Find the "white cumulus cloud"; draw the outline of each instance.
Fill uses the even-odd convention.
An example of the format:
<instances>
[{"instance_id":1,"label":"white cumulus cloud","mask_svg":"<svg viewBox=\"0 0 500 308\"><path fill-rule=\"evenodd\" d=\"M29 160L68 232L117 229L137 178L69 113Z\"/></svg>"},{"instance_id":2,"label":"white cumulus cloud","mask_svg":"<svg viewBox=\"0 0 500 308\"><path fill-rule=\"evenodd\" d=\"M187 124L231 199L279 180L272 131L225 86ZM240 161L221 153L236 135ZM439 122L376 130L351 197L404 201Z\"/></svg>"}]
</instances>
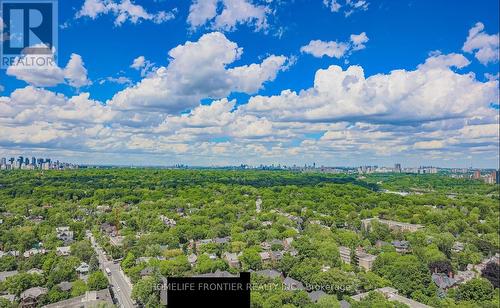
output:
<instances>
[{"instance_id":1,"label":"white cumulus cloud","mask_svg":"<svg viewBox=\"0 0 500 308\"><path fill-rule=\"evenodd\" d=\"M116 26L120 26L129 20L132 24L136 24L142 21L151 21L158 24L162 23L175 18L175 10L168 12L164 11L160 11L156 13L148 13L141 5L135 4L130 0L122 0L119 2L111 0L85 0L82 6L75 16L77 18L87 17L92 19L96 19L101 15L108 14L112 14L116 17L114 22Z\"/></svg>"},{"instance_id":2,"label":"white cumulus cloud","mask_svg":"<svg viewBox=\"0 0 500 308\"><path fill-rule=\"evenodd\" d=\"M480 63L486 65L491 62L498 62L499 58L499 34L487 34L484 30L484 24L478 22L469 30L469 34L466 41L463 46L462 50L469 53L473 53Z\"/></svg>"},{"instance_id":3,"label":"white cumulus cloud","mask_svg":"<svg viewBox=\"0 0 500 308\"><path fill-rule=\"evenodd\" d=\"M66 82L73 87L78 88L92 84L91 83L87 76L87 70L84 66L84 63L80 55L76 54L72 54L65 68L61 68L54 62L46 62L46 65L42 66L27 66L20 63L22 62L15 62L16 64L8 67L6 73L11 76L35 86L44 87L50 87L65 83ZM20 59L25 59L30 56L28 54L26 57Z\"/></svg>"},{"instance_id":4,"label":"white cumulus cloud","mask_svg":"<svg viewBox=\"0 0 500 308\"><path fill-rule=\"evenodd\" d=\"M136 85L126 89L116 94L109 103L114 106L125 110L130 109L145 108L167 110L174 112L192 108L199 104L200 100L204 98L224 98L232 92L243 92L251 94L260 89L265 82L273 80L278 72L285 67L286 57L272 55L265 59L259 64L253 64L237 67L227 68L230 64L239 59L243 51L237 44L228 40L222 33L216 32L203 35L197 42L189 42L169 50L170 62L167 67L160 67L152 74L141 81Z\"/></svg>"},{"instance_id":5,"label":"white cumulus cloud","mask_svg":"<svg viewBox=\"0 0 500 308\"><path fill-rule=\"evenodd\" d=\"M210 29L222 31L234 31L238 25L248 25L253 27L257 31L263 30L267 28L267 16L272 12L266 5L256 5L248 0L193 0L191 4L187 21L193 30L194 29L209 24Z\"/></svg>"},{"instance_id":6,"label":"white cumulus cloud","mask_svg":"<svg viewBox=\"0 0 500 308\"><path fill-rule=\"evenodd\" d=\"M301 47L300 52L307 53L319 58L324 56L333 57L339 59L344 57L355 51L361 50L367 47L364 45L369 39L365 32L363 32L357 35L351 33L350 41L346 42L312 40L306 45Z\"/></svg>"}]
</instances>

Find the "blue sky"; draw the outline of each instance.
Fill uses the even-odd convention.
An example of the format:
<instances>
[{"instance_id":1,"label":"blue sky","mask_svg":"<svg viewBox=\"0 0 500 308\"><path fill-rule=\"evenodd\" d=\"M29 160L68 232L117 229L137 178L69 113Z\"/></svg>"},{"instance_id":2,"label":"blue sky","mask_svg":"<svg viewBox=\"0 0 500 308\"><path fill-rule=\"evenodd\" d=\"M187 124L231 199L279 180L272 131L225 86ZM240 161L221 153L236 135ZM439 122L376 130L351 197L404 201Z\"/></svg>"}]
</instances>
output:
<instances>
[{"instance_id":1,"label":"blue sky","mask_svg":"<svg viewBox=\"0 0 500 308\"><path fill-rule=\"evenodd\" d=\"M498 167L498 61L499 1L402 1L310 0L282 1L232 0L180 1L80 0L59 2L59 25L58 67L29 70L14 67L0 71L0 152L5 156L31 153L84 163L225 165L242 163L257 164L263 163L335 165L392 164L397 161L410 166L424 165Z\"/></svg>"}]
</instances>

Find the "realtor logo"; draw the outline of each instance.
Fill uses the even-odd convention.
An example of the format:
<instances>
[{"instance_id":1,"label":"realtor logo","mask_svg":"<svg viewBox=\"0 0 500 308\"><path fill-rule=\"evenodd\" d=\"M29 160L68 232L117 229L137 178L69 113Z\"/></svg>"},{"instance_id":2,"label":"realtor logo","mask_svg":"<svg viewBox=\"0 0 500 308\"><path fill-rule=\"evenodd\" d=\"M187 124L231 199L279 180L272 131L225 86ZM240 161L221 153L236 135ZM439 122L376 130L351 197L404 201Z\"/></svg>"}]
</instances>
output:
<instances>
[{"instance_id":1,"label":"realtor logo","mask_svg":"<svg viewBox=\"0 0 500 308\"><path fill-rule=\"evenodd\" d=\"M1 35L0 39L1 45L0 51L1 63L1 68L6 68L13 65L25 67L42 66L51 66L55 65L58 38L57 13L57 0L0 0L1 21L3 21L3 31L0 24Z\"/></svg>"}]
</instances>

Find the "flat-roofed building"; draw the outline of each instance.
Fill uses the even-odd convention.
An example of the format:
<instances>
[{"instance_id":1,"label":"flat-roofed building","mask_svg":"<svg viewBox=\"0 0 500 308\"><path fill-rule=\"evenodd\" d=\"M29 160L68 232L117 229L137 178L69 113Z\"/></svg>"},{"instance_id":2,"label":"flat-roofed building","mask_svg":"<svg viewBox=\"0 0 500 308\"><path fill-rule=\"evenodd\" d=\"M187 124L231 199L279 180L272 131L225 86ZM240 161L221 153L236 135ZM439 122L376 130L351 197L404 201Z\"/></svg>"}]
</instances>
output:
<instances>
[{"instance_id":1,"label":"flat-roofed building","mask_svg":"<svg viewBox=\"0 0 500 308\"><path fill-rule=\"evenodd\" d=\"M377 257L377 256L362 252L357 252L356 254L356 258L358 262L358 266L363 268L367 271L370 271L372 268L373 264Z\"/></svg>"},{"instance_id":2,"label":"flat-roofed building","mask_svg":"<svg viewBox=\"0 0 500 308\"><path fill-rule=\"evenodd\" d=\"M343 246L340 246L339 248L340 256L341 260L345 263L350 264L351 262L351 249L347 247Z\"/></svg>"},{"instance_id":3,"label":"flat-roofed building","mask_svg":"<svg viewBox=\"0 0 500 308\"><path fill-rule=\"evenodd\" d=\"M369 219L364 219L361 221L362 225L363 228L368 231L371 229L371 225L373 221L377 221L377 222L388 226L390 230L397 231L409 232L413 232L418 231L418 230L423 228L424 226L417 224L413 224L407 223L388 220L376 218L367 218Z\"/></svg>"}]
</instances>

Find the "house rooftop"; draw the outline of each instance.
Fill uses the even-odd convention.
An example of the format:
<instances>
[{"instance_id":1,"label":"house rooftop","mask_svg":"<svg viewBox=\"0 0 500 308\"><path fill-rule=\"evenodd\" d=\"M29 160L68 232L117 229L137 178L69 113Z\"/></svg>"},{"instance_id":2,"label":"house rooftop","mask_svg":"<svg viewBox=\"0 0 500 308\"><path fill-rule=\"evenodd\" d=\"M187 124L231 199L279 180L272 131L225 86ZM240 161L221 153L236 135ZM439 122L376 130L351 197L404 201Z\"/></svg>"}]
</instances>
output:
<instances>
[{"instance_id":1,"label":"house rooftop","mask_svg":"<svg viewBox=\"0 0 500 308\"><path fill-rule=\"evenodd\" d=\"M48 289L40 287L34 287L29 289L28 289L21 293L20 298L22 299L31 298L29 297L36 298L37 298L47 293L48 291Z\"/></svg>"},{"instance_id":2,"label":"house rooftop","mask_svg":"<svg viewBox=\"0 0 500 308\"><path fill-rule=\"evenodd\" d=\"M18 271L16 270L12 271L8 271L0 272L0 282L2 282L6 280L7 278L15 275L18 274Z\"/></svg>"},{"instance_id":3,"label":"house rooftop","mask_svg":"<svg viewBox=\"0 0 500 308\"><path fill-rule=\"evenodd\" d=\"M263 276L270 278L274 278L273 279L277 277L281 277L282 275L282 273L273 269L263 269L265 270L261 270L254 272L258 275Z\"/></svg>"}]
</instances>

